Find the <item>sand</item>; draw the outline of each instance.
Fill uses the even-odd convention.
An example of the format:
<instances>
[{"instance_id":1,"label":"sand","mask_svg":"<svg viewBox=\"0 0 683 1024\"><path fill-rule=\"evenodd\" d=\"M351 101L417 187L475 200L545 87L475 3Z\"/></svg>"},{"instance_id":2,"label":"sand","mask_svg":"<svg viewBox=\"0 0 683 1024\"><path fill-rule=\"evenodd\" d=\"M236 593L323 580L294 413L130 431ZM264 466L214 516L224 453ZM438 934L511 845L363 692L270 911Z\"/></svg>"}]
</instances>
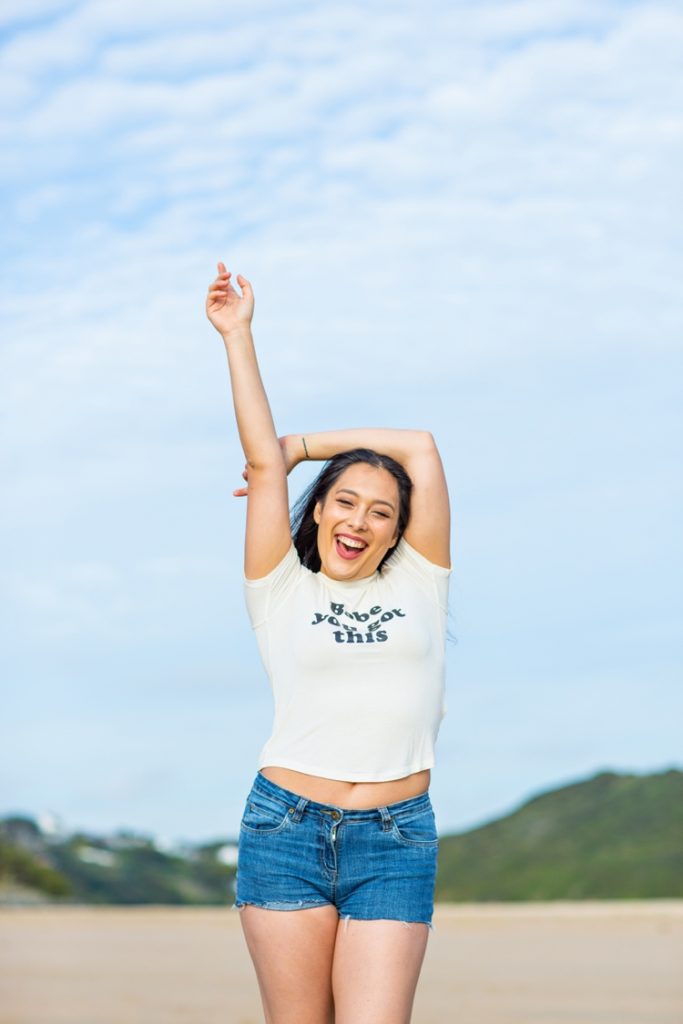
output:
<instances>
[{"instance_id":1,"label":"sand","mask_svg":"<svg viewBox=\"0 0 683 1024\"><path fill-rule=\"evenodd\" d=\"M654 900L625 902L438 905L415 1000L412 1024L672 1024L683 1024L683 901ZM251 1024L263 1023L257 985L236 911L226 908L60 908L45 906L0 909L0 1024Z\"/></svg>"}]
</instances>

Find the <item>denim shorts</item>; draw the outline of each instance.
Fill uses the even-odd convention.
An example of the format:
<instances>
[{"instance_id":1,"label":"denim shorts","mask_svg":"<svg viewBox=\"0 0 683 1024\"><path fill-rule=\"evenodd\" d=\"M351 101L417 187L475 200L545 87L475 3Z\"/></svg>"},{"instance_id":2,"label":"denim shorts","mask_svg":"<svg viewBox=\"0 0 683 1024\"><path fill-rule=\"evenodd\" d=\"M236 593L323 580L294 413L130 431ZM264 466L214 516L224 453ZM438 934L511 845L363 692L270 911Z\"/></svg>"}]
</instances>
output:
<instances>
[{"instance_id":1,"label":"denim shorts","mask_svg":"<svg viewBox=\"0 0 683 1024\"><path fill-rule=\"evenodd\" d=\"M428 792L393 804L365 809L347 809L305 798L272 782L258 772L248 795L240 825L234 909L241 909L246 903L273 910L291 910L334 905L342 918L362 920L385 919L426 923L431 930L439 842L434 813Z\"/></svg>"}]
</instances>

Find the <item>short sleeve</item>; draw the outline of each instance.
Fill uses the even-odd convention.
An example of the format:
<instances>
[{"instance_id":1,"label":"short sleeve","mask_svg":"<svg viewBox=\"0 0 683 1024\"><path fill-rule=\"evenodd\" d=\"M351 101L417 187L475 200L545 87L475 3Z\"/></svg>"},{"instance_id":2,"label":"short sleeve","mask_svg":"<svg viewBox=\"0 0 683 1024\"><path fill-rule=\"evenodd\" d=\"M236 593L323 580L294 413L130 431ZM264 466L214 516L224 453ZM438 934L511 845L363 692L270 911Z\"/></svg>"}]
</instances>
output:
<instances>
[{"instance_id":1,"label":"short sleeve","mask_svg":"<svg viewBox=\"0 0 683 1024\"><path fill-rule=\"evenodd\" d=\"M266 576L252 580L243 577L244 590L247 609L252 627L255 629L264 623L272 613L291 592L307 571L301 563L293 541L283 559Z\"/></svg>"},{"instance_id":2,"label":"short sleeve","mask_svg":"<svg viewBox=\"0 0 683 1024\"><path fill-rule=\"evenodd\" d=\"M447 615L448 607L448 593L450 577L452 569L440 566L430 561L413 547L402 536L393 554L387 561L386 566L393 572L402 572L429 594L435 598L442 611Z\"/></svg>"}]
</instances>

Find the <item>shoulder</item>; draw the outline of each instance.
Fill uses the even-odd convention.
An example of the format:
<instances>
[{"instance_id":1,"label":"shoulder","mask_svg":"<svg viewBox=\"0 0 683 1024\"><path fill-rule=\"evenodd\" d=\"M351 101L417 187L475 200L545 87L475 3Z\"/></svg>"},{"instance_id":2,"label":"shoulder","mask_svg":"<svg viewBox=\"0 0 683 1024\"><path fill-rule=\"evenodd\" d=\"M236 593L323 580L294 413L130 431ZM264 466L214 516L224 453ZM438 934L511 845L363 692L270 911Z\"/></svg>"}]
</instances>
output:
<instances>
[{"instance_id":1,"label":"shoulder","mask_svg":"<svg viewBox=\"0 0 683 1024\"><path fill-rule=\"evenodd\" d=\"M246 589L252 588L256 589L272 587L284 576L291 574L295 574L300 570L304 572L308 571L301 563L295 546L292 540L285 554L274 568L265 575L255 578L249 578L243 573L243 582Z\"/></svg>"},{"instance_id":2,"label":"shoulder","mask_svg":"<svg viewBox=\"0 0 683 1024\"><path fill-rule=\"evenodd\" d=\"M391 582L393 586L410 588L424 597L429 605L439 609L440 613L447 614L451 569L432 562L415 549L403 536L396 546L395 551L385 563L381 575Z\"/></svg>"},{"instance_id":3,"label":"shoulder","mask_svg":"<svg viewBox=\"0 0 683 1024\"><path fill-rule=\"evenodd\" d=\"M300 583L314 575L301 562L293 540L284 556L276 566L266 575L255 579L250 579L243 575L243 584L247 607L253 627L263 623L294 591Z\"/></svg>"},{"instance_id":4,"label":"shoulder","mask_svg":"<svg viewBox=\"0 0 683 1024\"><path fill-rule=\"evenodd\" d=\"M386 561L383 572L412 569L413 571L426 578L441 579L448 579L453 569L432 562L414 548L406 539L404 535L399 541L390 557Z\"/></svg>"}]
</instances>

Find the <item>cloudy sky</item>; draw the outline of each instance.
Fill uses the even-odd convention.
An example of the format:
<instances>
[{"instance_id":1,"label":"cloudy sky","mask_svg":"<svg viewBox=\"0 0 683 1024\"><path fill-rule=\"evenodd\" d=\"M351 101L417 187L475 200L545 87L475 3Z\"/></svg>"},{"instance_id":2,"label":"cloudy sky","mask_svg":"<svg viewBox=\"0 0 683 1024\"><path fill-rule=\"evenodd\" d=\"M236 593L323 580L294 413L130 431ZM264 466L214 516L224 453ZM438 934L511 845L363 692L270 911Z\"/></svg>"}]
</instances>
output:
<instances>
[{"instance_id":1,"label":"cloudy sky","mask_svg":"<svg viewBox=\"0 0 683 1024\"><path fill-rule=\"evenodd\" d=\"M4 680L0 813L54 811L70 826L105 831L123 826L189 840L234 833L271 720L271 697L243 605L241 571L244 501L233 497L243 462L233 421L223 344L204 316L204 295L219 258L252 281L256 297L254 335L280 433L365 425L430 428L441 446L453 509L453 565L447 703L431 790L441 832L465 828L512 809L532 794L605 770L647 772L681 764L681 481L680 468L682 75L683 18L678 5L622 0L501 0L331 4L261 0L245 5L181 0L5 0L2 6L0 78L3 220L2 263L2 675ZM292 498L311 477L311 467L291 475Z\"/></svg>"}]
</instances>

